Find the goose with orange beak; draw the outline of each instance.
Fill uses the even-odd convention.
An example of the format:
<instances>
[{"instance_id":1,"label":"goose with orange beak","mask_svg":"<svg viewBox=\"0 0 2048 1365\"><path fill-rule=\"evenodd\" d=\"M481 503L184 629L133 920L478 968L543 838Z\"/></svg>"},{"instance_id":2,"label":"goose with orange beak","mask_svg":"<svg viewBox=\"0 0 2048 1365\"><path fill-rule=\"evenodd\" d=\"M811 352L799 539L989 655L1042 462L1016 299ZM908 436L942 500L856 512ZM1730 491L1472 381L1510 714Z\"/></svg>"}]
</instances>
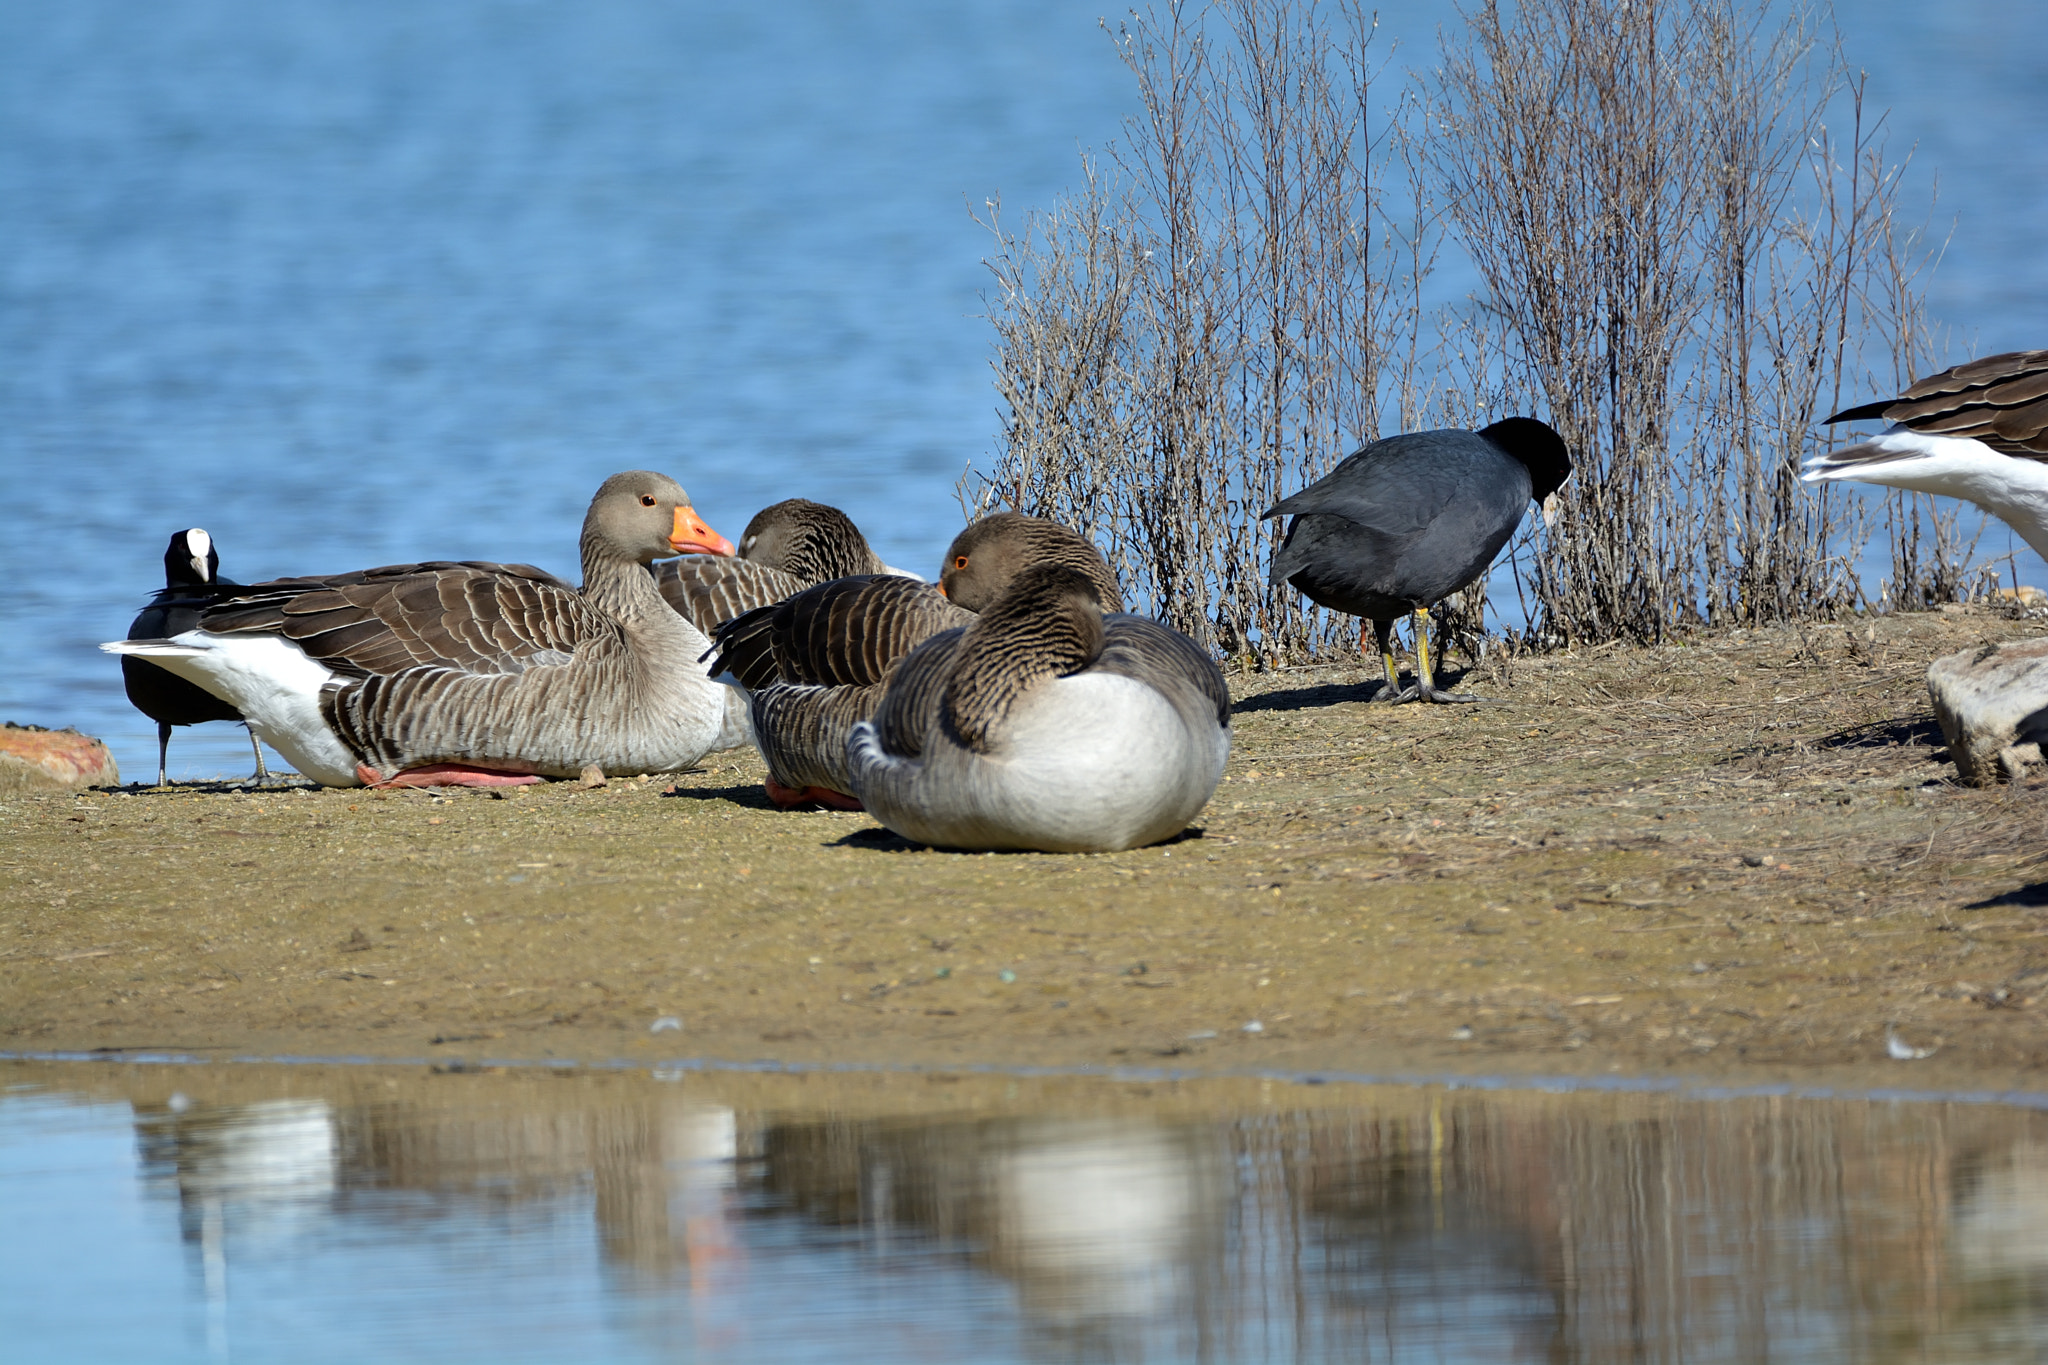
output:
<instances>
[{"instance_id":1,"label":"goose with orange beak","mask_svg":"<svg viewBox=\"0 0 2048 1365\"><path fill-rule=\"evenodd\" d=\"M691 766L709 752L751 740L746 696L712 679L701 660L710 641L661 597L647 566L677 554L733 555L734 546L699 517L682 487L664 474L636 470L608 478L592 500L580 537L584 582L580 589L529 565L434 561L249 585L207 607L194 628L166 639L111 641L103 650L156 663L237 708L255 733L308 777L328 786L514 785L577 775L593 765L607 773L665 772Z\"/></svg>"}]
</instances>

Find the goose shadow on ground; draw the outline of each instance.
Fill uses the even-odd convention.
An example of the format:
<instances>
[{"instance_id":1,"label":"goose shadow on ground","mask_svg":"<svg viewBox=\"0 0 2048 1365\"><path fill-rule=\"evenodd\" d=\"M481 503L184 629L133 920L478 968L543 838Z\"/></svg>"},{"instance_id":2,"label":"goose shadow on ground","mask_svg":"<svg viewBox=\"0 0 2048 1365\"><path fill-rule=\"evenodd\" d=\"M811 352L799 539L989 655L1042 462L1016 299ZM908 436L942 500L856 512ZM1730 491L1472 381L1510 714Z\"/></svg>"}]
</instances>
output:
<instances>
[{"instance_id":1,"label":"goose shadow on ground","mask_svg":"<svg viewBox=\"0 0 2048 1365\"><path fill-rule=\"evenodd\" d=\"M847 848L879 852L898 853L928 850L936 852L972 855L984 852L1036 855L1037 851L1025 849L993 850L953 850L909 840L885 828L877 826L863 828L826 843L825 847ZM1189 826L1173 836L1144 847L1151 848L1168 847L1204 838L1205 827Z\"/></svg>"},{"instance_id":2,"label":"goose shadow on ground","mask_svg":"<svg viewBox=\"0 0 2048 1365\"><path fill-rule=\"evenodd\" d=\"M1288 712L1325 708L1340 703L1375 702L1386 692L1388 685L1383 678L1373 678L1365 681L1346 683L1324 683L1289 689L1278 689L1248 697L1232 705L1233 715L1258 712ZM1441 670L1435 674L1435 683L1439 691L1453 691L1471 673L1470 668L1455 671Z\"/></svg>"},{"instance_id":3,"label":"goose shadow on ground","mask_svg":"<svg viewBox=\"0 0 2048 1365\"><path fill-rule=\"evenodd\" d=\"M755 783L717 787L686 787L679 785L659 793L663 799L682 798L703 801L720 801L758 810L771 811L777 809L769 799L764 784Z\"/></svg>"},{"instance_id":4,"label":"goose shadow on ground","mask_svg":"<svg viewBox=\"0 0 2048 1365\"><path fill-rule=\"evenodd\" d=\"M324 789L319 783L293 775L281 779L274 773L268 782L258 782L252 779L227 779L175 781L161 787L153 783L138 781L125 784L87 788L91 792L129 796L165 796L194 793L211 794L286 793L296 790L319 791Z\"/></svg>"}]
</instances>

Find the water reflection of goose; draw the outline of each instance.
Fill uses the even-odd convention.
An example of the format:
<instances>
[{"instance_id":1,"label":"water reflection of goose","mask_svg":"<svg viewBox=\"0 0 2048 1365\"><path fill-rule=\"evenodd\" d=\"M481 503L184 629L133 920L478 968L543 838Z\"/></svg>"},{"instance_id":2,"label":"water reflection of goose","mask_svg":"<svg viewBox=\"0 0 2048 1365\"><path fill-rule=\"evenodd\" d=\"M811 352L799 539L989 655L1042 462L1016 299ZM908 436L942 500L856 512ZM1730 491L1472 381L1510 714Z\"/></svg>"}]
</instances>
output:
<instances>
[{"instance_id":1,"label":"water reflection of goose","mask_svg":"<svg viewBox=\"0 0 2048 1365\"><path fill-rule=\"evenodd\" d=\"M975 1298L997 1341L1013 1295L1024 1328L1042 1335L1048 1358L1067 1360L1146 1358L1162 1337L1208 1332L1223 1310L1224 1252L1233 1188L1228 1156L1212 1129L1121 1119L1041 1119L974 1122L828 1122L771 1125L764 1133L764 1191L818 1227L860 1229L860 1244L874 1255L918 1257L936 1248L957 1252L1008 1285L997 1301Z\"/></svg>"},{"instance_id":2,"label":"water reflection of goose","mask_svg":"<svg viewBox=\"0 0 2048 1365\"><path fill-rule=\"evenodd\" d=\"M317 1099L280 1099L200 1110L175 1106L167 1113L145 1120L144 1156L172 1167L180 1191L186 1198L215 1197L247 1205L281 1205L325 1201L337 1189L340 1158L334 1115L326 1101Z\"/></svg>"},{"instance_id":3,"label":"water reflection of goose","mask_svg":"<svg viewBox=\"0 0 2048 1365\"><path fill-rule=\"evenodd\" d=\"M1170 1320L1187 1304L1203 1246L1220 1246L1222 1197L1217 1172L1183 1136L1152 1124L1101 1120L1036 1122L1022 1127L989 1164L994 1199L991 1261L1018 1283L1027 1311L1043 1325L1071 1331L1127 1322Z\"/></svg>"},{"instance_id":4,"label":"water reflection of goose","mask_svg":"<svg viewBox=\"0 0 2048 1365\"><path fill-rule=\"evenodd\" d=\"M1953 1224L1952 1243L1959 1267L1967 1278L1978 1280L2014 1278L2032 1281L2037 1290L2048 1291L2048 1147L2025 1142L1971 1172L1959 1199Z\"/></svg>"},{"instance_id":5,"label":"water reflection of goose","mask_svg":"<svg viewBox=\"0 0 2048 1365\"><path fill-rule=\"evenodd\" d=\"M202 1241L210 1262L221 1253L220 1239L228 1231L271 1241L303 1233L327 1217L340 1184L342 1149L334 1113L324 1100L293 1098L201 1109L186 1107L179 1096L168 1110L138 1117L139 1140L145 1162L169 1173L178 1191L186 1236Z\"/></svg>"}]
</instances>

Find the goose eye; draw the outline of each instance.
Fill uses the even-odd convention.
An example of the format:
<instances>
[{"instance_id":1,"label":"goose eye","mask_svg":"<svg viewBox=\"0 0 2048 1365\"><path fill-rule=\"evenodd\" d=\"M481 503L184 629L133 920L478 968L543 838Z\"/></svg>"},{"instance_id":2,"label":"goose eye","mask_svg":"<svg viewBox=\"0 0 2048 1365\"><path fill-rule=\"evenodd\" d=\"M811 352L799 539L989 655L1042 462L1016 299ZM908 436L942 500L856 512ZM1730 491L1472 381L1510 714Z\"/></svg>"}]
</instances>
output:
<instances>
[{"instance_id":1,"label":"goose eye","mask_svg":"<svg viewBox=\"0 0 2048 1365\"><path fill-rule=\"evenodd\" d=\"M954 564L955 569L965 569L968 565L969 561L969 557L965 555L961 555L956 557Z\"/></svg>"},{"instance_id":2,"label":"goose eye","mask_svg":"<svg viewBox=\"0 0 2048 1365\"><path fill-rule=\"evenodd\" d=\"M643 494L640 497L641 506L652 507L656 505L657 500L653 495Z\"/></svg>"}]
</instances>

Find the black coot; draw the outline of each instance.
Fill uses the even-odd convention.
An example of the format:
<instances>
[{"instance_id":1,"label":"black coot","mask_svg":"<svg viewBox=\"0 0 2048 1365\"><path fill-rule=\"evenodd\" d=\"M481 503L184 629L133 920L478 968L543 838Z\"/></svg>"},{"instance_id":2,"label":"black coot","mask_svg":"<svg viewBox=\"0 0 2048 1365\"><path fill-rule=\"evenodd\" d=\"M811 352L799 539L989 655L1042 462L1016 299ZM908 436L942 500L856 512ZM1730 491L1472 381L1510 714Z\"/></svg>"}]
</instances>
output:
<instances>
[{"instance_id":1,"label":"black coot","mask_svg":"<svg viewBox=\"0 0 2048 1365\"><path fill-rule=\"evenodd\" d=\"M218 586L239 586L217 575L218 553L205 529L193 528L173 534L165 555L166 584L131 624L128 639L164 639L196 627L202 610L214 600ZM140 657L123 656L121 661L127 697L136 708L159 723L159 786L166 785L167 748L172 728L217 720L242 721L241 712L194 684ZM258 782L269 777L259 742L251 735Z\"/></svg>"},{"instance_id":2,"label":"black coot","mask_svg":"<svg viewBox=\"0 0 2048 1365\"><path fill-rule=\"evenodd\" d=\"M1286 540L1271 562L1271 580L1291 584L1320 605L1371 620L1389 686L1382 700L1448 702L1478 700L1435 690L1429 656L1429 607L1478 579L1515 532L1531 500L1544 500L1568 479L1572 466L1565 444L1550 426L1533 418L1510 417L1477 432L1453 429L1401 434L1373 443L1344 460L1324 478L1265 511L1262 518L1291 514ZM1401 691L1390 639L1396 620L1415 614L1416 686Z\"/></svg>"}]
</instances>

